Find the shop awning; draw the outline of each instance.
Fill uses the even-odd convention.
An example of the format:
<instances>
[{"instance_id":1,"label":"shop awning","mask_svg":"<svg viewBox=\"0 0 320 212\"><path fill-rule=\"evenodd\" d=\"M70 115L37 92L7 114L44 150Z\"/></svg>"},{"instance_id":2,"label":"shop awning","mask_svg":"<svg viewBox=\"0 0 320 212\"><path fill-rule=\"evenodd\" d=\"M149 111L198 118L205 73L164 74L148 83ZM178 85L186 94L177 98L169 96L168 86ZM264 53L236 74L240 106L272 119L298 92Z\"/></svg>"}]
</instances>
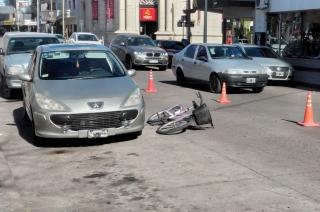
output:
<instances>
[{"instance_id":1,"label":"shop awning","mask_svg":"<svg viewBox=\"0 0 320 212\"><path fill-rule=\"evenodd\" d=\"M254 8L255 6L255 0L208 0L208 10L211 11L223 10L223 8L228 7L250 7ZM204 10L204 8L205 0L193 0L193 8L199 10Z\"/></svg>"}]
</instances>

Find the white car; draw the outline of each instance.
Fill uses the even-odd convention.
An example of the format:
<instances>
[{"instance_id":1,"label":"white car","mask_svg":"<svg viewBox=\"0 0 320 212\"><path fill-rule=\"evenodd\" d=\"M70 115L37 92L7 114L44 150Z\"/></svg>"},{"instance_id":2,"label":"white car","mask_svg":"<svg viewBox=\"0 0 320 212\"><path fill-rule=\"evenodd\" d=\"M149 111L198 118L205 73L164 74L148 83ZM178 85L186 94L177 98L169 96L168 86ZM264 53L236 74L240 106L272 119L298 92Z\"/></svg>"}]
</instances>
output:
<instances>
[{"instance_id":1,"label":"white car","mask_svg":"<svg viewBox=\"0 0 320 212\"><path fill-rule=\"evenodd\" d=\"M258 62L261 65L267 69L267 72L269 76L269 80L278 80L287 81L292 79L294 70L292 66L288 63L281 59L271 48L263 46L251 45L239 45L239 46L248 56L252 57L254 61Z\"/></svg>"},{"instance_id":2,"label":"white car","mask_svg":"<svg viewBox=\"0 0 320 212\"><path fill-rule=\"evenodd\" d=\"M205 82L210 85L210 91L217 93L221 92L222 82L226 82L226 85L230 87L243 88L251 88L255 92L262 92L268 81L268 76L265 68L258 64L243 53L239 47L232 45L210 44L191 44L173 57L172 68L173 73L176 77L177 83L179 85L183 85L187 79L191 79Z\"/></svg>"},{"instance_id":3,"label":"white car","mask_svg":"<svg viewBox=\"0 0 320 212\"><path fill-rule=\"evenodd\" d=\"M69 38L68 43L74 43L78 44L82 43L89 44L98 44L103 45L103 41L96 36L96 35L92 33L80 32L74 32Z\"/></svg>"}]
</instances>

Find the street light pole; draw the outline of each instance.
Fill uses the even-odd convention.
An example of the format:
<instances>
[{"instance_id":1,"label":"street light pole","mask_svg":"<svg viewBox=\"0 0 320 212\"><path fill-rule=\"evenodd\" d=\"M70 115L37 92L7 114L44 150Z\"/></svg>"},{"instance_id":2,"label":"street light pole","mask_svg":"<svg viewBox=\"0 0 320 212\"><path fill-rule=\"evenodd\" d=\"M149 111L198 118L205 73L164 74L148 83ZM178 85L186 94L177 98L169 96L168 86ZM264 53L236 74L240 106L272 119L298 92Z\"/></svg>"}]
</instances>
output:
<instances>
[{"instance_id":1,"label":"street light pole","mask_svg":"<svg viewBox=\"0 0 320 212\"><path fill-rule=\"evenodd\" d=\"M52 6L53 8L53 4L52 0L50 2L51 15L50 13L51 21L51 34L53 34L53 10Z\"/></svg>"},{"instance_id":2,"label":"street light pole","mask_svg":"<svg viewBox=\"0 0 320 212\"><path fill-rule=\"evenodd\" d=\"M65 38L65 0L62 0L62 33Z\"/></svg>"},{"instance_id":3,"label":"street light pole","mask_svg":"<svg viewBox=\"0 0 320 212\"><path fill-rule=\"evenodd\" d=\"M207 21L208 5L208 0L205 0L204 11L204 29L203 42L206 43L207 43Z\"/></svg>"},{"instance_id":4,"label":"street light pole","mask_svg":"<svg viewBox=\"0 0 320 212\"><path fill-rule=\"evenodd\" d=\"M37 0L36 4L37 8L37 32L40 32L40 5L39 0Z\"/></svg>"}]
</instances>

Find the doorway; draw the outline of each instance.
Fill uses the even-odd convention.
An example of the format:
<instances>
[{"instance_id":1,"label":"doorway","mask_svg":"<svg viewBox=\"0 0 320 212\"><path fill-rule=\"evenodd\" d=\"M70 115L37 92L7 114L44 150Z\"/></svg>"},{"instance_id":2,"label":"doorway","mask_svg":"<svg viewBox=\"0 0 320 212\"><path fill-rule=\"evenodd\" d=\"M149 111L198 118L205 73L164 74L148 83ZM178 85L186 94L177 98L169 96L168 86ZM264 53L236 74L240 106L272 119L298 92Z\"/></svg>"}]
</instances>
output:
<instances>
[{"instance_id":1,"label":"doorway","mask_svg":"<svg viewBox=\"0 0 320 212\"><path fill-rule=\"evenodd\" d=\"M140 22L140 28L141 26L140 34L145 35L147 35L153 39L156 39L156 37L155 33L158 29L158 22Z\"/></svg>"}]
</instances>

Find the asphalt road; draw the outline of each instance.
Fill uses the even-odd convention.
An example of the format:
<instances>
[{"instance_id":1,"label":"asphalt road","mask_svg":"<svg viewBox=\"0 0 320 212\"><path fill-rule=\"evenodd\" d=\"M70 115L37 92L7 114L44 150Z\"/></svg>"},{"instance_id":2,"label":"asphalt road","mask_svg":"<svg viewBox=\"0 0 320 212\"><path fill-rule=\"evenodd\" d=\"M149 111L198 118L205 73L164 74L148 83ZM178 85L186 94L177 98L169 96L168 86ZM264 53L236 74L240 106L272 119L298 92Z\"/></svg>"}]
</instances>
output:
<instances>
[{"instance_id":1,"label":"asphalt road","mask_svg":"<svg viewBox=\"0 0 320 212\"><path fill-rule=\"evenodd\" d=\"M264 93L258 94L247 91L234 91L228 96L232 101L231 105L222 106L215 101L220 95L209 93L206 86L193 83L186 88L176 86L171 70L163 72L155 72L157 94L145 95L147 107L147 115L169 106L179 103L191 106L191 101L196 99L195 90L200 89L213 115L215 128L201 129L190 129L178 135L162 136L155 133L156 127L146 126L142 135L138 139L132 140L122 137L111 138L104 140L74 140L50 141L46 147L37 147L32 144L30 124L22 120L21 95L17 94L17 100L8 101L0 98L0 211L106 211L110 212L143 211L188 212L201 211L208 212L219 211L320 211L320 128L306 128L298 126L295 122L303 120L306 98L306 90L284 86L277 84L266 87ZM148 71L138 71L134 79L143 90L147 87ZM313 92L313 101L315 119L320 121L320 93Z\"/></svg>"}]
</instances>

